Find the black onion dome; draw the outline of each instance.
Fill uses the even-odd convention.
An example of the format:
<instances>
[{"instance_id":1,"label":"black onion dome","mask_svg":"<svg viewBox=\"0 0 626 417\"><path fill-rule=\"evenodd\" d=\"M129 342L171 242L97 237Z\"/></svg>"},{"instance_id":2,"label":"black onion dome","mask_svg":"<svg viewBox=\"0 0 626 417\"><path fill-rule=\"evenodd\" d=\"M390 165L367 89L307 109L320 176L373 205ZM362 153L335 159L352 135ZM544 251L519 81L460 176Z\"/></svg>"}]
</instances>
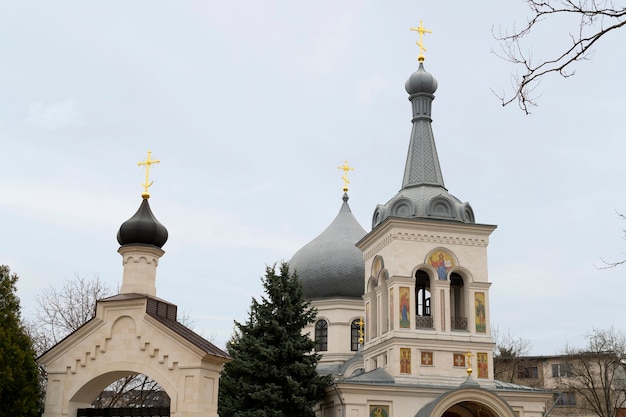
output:
<instances>
[{"instance_id":1,"label":"black onion dome","mask_svg":"<svg viewBox=\"0 0 626 417\"><path fill-rule=\"evenodd\" d=\"M141 244L152 245L161 248L166 242L168 238L168 231L156 218L152 212L148 203L148 199L144 198L137 212L129 219L122 224L117 235L117 239L120 245Z\"/></svg>"},{"instance_id":2,"label":"black onion dome","mask_svg":"<svg viewBox=\"0 0 626 417\"><path fill-rule=\"evenodd\" d=\"M338 214L331 224L317 237L294 254L289 263L291 272L296 272L302 284L304 294L307 299L316 299L334 297L340 297L361 298L364 292L364 263L362 253L355 245L366 233L353 215L348 204L348 195L344 194L341 208Z\"/></svg>"}]
</instances>

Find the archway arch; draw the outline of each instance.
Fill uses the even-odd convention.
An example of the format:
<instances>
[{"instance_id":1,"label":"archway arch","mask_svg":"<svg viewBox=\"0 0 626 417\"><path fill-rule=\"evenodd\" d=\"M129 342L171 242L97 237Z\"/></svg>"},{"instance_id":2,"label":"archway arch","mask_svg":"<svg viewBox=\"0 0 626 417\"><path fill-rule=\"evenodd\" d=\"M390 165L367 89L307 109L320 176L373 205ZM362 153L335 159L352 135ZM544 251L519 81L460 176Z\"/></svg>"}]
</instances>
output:
<instances>
[{"instance_id":1,"label":"archway arch","mask_svg":"<svg viewBox=\"0 0 626 417\"><path fill-rule=\"evenodd\" d=\"M491 391L481 388L462 388L448 392L442 395L434 401L423 407L414 417L516 417L515 413L507 402Z\"/></svg>"}]
</instances>

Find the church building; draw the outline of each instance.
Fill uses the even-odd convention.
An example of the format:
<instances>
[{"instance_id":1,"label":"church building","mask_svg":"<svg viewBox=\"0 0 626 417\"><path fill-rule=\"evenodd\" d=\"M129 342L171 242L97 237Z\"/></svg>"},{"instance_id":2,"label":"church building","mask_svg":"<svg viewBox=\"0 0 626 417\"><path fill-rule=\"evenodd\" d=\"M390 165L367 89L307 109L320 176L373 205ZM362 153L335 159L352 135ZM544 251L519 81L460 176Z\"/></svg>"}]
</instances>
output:
<instances>
[{"instance_id":1,"label":"church building","mask_svg":"<svg viewBox=\"0 0 626 417\"><path fill-rule=\"evenodd\" d=\"M319 417L542 417L551 404L553 396L550 391L496 381L493 374L493 341L490 324L490 308L487 251L490 236L497 226L477 223L471 206L451 194L445 186L433 135L431 113L437 81L424 67L424 57L420 53L418 70L410 75L405 85L412 111L412 127L401 189L385 203L374 208L371 231L366 232L351 213L346 187L338 215L323 233L296 252L290 260L291 270L297 272L306 295L318 312L316 322L306 329L316 341L316 351L322 355L317 371L334 376L334 384L327 389L327 399L316 408ZM420 22L419 36L426 32Z\"/></svg>"}]
</instances>

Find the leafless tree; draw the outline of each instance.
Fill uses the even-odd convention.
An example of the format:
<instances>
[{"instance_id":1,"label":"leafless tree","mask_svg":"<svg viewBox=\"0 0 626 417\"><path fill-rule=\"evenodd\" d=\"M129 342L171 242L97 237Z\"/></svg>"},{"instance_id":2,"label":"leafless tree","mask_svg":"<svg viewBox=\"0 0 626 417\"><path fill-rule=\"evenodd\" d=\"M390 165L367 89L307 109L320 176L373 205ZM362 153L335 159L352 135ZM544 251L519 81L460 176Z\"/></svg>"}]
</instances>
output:
<instances>
[{"instance_id":1,"label":"leafless tree","mask_svg":"<svg viewBox=\"0 0 626 417\"><path fill-rule=\"evenodd\" d=\"M513 382L516 380L518 367L524 363L523 357L529 354L531 347L530 341L522 336L515 337L511 335L508 329L505 334L497 325L492 325L492 335L495 343L494 358L494 376L496 380L508 382Z\"/></svg>"},{"instance_id":2,"label":"leafless tree","mask_svg":"<svg viewBox=\"0 0 626 417\"><path fill-rule=\"evenodd\" d=\"M512 80L514 90L512 94L497 94L504 106L516 101L521 109L528 114L529 108L537 104L533 92L544 76L553 73L566 77L574 76L573 63L590 58L597 43L606 35L626 25L626 6L615 0L524 0L530 9L532 15L521 28L514 27L511 31L501 30L493 35L500 41L501 50L495 54L521 67L521 74L513 75ZM565 21L573 27L569 35L569 43L560 48L549 57L536 60L523 44L527 36L554 23L556 21Z\"/></svg>"},{"instance_id":3,"label":"leafless tree","mask_svg":"<svg viewBox=\"0 0 626 417\"><path fill-rule=\"evenodd\" d=\"M624 407L625 403L626 375L625 369L626 359L626 338L622 332L611 328L606 330L594 329L587 337L587 345L582 348L573 348L568 346L564 350L565 360L564 364L566 368L558 375L557 386L561 391L575 393L576 407L591 412L599 417L615 417L616 410Z\"/></svg>"},{"instance_id":4,"label":"leafless tree","mask_svg":"<svg viewBox=\"0 0 626 417\"><path fill-rule=\"evenodd\" d=\"M74 279L69 279L65 281L62 287L58 288L51 286L45 289L35 298L36 310L33 319L27 322L29 330L34 341L37 353L41 354L59 342L68 335L79 328L94 316L97 300L104 298L113 294L112 289L103 282L97 274L91 279L76 274Z\"/></svg>"}]
</instances>

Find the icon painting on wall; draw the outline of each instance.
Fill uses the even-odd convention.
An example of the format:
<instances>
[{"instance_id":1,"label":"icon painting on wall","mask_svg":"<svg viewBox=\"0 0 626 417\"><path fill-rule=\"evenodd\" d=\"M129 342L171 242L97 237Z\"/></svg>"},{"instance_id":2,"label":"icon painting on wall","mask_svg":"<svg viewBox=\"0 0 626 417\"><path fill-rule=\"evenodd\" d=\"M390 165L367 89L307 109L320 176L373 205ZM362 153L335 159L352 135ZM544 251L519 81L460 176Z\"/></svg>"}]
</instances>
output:
<instances>
[{"instance_id":1,"label":"icon painting on wall","mask_svg":"<svg viewBox=\"0 0 626 417\"><path fill-rule=\"evenodd\" d=\"M369 416L372 417L389 417L389 406L383 405L371 405L370 408L370 412Z\"/></svg>"},{"instance_id":2,"label":"icon painting on wall","mask_svg":"<svg viewBox=\"0 0 626 417\"><path fill-rule=\"evenodd\" d=\"M399 307L400 313L400 328L410 328L410 289L407 287L400 287L399 289L400 303Z\"/></svg>"},{"instance_id":3,"label":"icon painting on wall","mask_svg":"<svg viewBox=\"0 0 626 417\"><path fill-rule=\"evenodd\" d=\"M450 253L446 250L442 249L438 249L431 252L428 257L427 262L436 269L439 280L447 280L449 270L455 265L454 259Z\"/></svg>"}]
</instances>

